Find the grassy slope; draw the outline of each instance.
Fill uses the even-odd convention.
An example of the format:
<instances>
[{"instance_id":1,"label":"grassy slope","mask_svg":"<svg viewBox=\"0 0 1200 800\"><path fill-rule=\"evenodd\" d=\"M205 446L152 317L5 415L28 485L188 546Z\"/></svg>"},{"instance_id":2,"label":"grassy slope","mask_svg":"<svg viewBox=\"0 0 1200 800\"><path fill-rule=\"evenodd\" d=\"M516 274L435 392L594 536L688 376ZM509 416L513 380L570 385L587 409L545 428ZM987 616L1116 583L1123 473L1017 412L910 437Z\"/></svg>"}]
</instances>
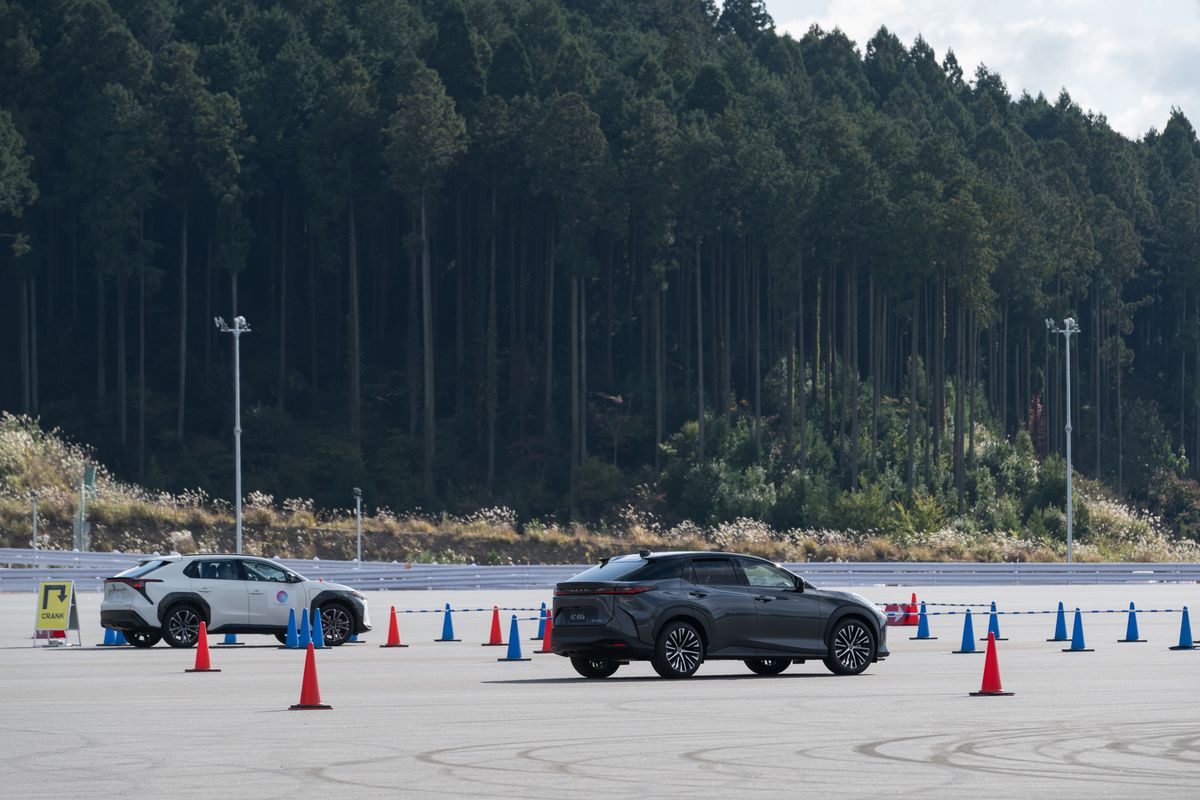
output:
<instances>
[{"instance_id":1,"label":"grassy slope","mask_svg":"<svg viewBox=\"0 0 1200 800\"><path fill-rule=\"evenodd\" d=\"M762 523L741 519L706 530L687 522L665 530L651 520L629 521L606 532L529 521L521 525L509 509L484 509L466 518L395 513L377 508L363 520L364 559L451 563L579 563L639 548L707 549L726 548L759 554L778 560L914 560L1044 561L1061 559L1062 547L1006 532L966 534L949 528L901 537L830 531L774 531ZM95 497L88 504L95 551L232 551L234 543L234 518L229 502L209 498L204 492L157 493L117 480L99 465ZM0 547L29 546L31 516L28 492L33 487L39 494L40 532L49 536L49 548L68 549L72 546L71 521L78 508L78 481L89 455L87 449L68 442L56 431L43 432L33 420L0 415ZM251 492L244 509L244 539L246 552L285 557L353 558L355 550L354 522L349 510L319 511L309 501L289 500L279 503L269 496ZM1155 521L1101 497L1099 487L1083 485L1092 521L1091 540L1076 544L1077 560L1200 560L1195 543L1171 541Z\"/></svg>"}]
</instances>

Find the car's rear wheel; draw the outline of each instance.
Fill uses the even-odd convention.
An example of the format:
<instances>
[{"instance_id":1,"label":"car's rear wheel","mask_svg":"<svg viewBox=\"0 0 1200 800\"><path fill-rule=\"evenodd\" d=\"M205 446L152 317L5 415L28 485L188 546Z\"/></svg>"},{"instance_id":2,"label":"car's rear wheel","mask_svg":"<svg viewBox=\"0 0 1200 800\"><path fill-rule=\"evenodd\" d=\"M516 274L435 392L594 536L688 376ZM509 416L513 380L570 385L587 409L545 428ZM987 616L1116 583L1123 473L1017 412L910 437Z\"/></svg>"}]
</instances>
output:
<instances>
[{"instance_id":1,"label":"car's rear wheel","mask_svg":"<svg viewBox=\"0 0 1200 800\"><path fill-rule=\"evenodd\" d=\"M165 616L162 628L162 638L170 647L185 648L195 647L198 637L199 625L202 618L200 612L195 606L184 603L172 607Z\"/></svg>"},{"instance_id":2,"label":"car's rear wheel","mask_svg":"<svg viewBox=\"0 0 1200 800\"><path fill-rule=\"evenodd\" d=\"M609 677L616 672L621 664L611 659L576 656L570 659L573 667L581 676L591 679L601 679Z\"/></svg>"},{"instance_id":3,"label":"car's rear wheel","mask_svg":"<svg viewBox=\"0 0 1200 800\"><path fill-rule=\"evenodd\" d=\"M699 633L694 626L686 622L676 621L665 626L659 634L652 662L655 671L662 677L670 679L686 678L692 676L703 661L704 645Z\"/></svg>"},{"instance_id":4,"label":"car's rear wheel","mask_svg":"<svg viewBox=\"0 0 1200 800\"><path fill-rule=\"evenodd\" d=\"M823 661L830 671L839 675L853 675L862 673L875 658L876 647L874 636L866 624L854 618L841 621L836 625L829 639L829 653Z\"/></svg>"},{"instance_id":5,"label":"car's rear wheel","mask_svg":"<svg viewBox=\"0 0 1200 800\"><path fill-rule=\"evenodd\" d=\"M134 647L143 648L147 648L152 647L162 639L161 634L155 632L141 631L126 631L124 634L127 642Z\"/></svg>"},{"instance_id":6,"label":"car's rear wheel","mask_svg":"<svg viewBox=\"0 0 1200 800\"><path fill-rule=\"evenodd\" d=\"M320 607L322 629L325 646L339 646L348 640L353 632L354 619L350 609L341 603L331 602Z\"/></svg>"},{"instance_id":7,"label":"car's rear wheel","mask_svg":"<svg viewBox=\"0 0 1200 800\"><path fill-rule=\"evenodd\" d=\"M792 660L783 658L760 658L756 659L748 659L744 662L751 671L759 675L767 676L781 674L790 664Z\"/></svg>"}]
</instances>

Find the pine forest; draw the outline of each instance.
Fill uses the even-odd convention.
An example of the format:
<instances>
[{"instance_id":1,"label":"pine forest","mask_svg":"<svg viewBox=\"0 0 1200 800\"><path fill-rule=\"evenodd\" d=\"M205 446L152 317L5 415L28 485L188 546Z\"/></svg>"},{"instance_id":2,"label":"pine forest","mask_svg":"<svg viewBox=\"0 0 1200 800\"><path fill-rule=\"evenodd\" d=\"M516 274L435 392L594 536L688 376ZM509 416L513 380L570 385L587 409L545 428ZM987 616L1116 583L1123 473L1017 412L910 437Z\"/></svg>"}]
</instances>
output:
<instances>
[{"instance_id":1,"label":"pine forest","mask_svg":"<svg viewBox=\"0 0 1200 800\"><path fill-rule=\"evenodd\" d=\"M728 544L821 535L875 537L903 559L941 533L967 543L1005 536L1017 558L1064 556L1065 453L1070 422L1075 482L1074 536L1090 558L1200 558L1200 142L1182 108L1134 141L1071 98L1012 93L1000 73L881 29L866 43L814 26L799 38L780 33L760 0L507 0L0 0L0 411L0 488L14 510L0 526L14 541L38 474L9 443L59 437L90 448L112 477L148 492L228 503L233 497L233 339L212 323L242 316L251 330L239 338L244 488L266 504L345 509L360 486L369 509L420 518L495 516L518 532L531 525Z\"/></svg>"}]
</instances>

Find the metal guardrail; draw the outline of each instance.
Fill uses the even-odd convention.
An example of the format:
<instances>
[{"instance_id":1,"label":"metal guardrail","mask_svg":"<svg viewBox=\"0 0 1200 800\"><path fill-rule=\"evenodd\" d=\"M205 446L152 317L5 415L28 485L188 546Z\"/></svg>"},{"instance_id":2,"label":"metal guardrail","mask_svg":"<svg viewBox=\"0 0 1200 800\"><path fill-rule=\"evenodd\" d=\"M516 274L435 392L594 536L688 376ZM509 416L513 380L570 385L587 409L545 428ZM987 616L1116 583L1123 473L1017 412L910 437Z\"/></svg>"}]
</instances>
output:
<instances>
[{"instance_id":1,"label":"metal guardrail","mask_svg":"<svg viewBox=\"0 0 1200 800\"><path fill-rule=\"evenodd\" d=\"M803 562L784 565L821 586L1044 585L1158 583L1200 583L1200 563L1102 563L1094 564L1028 563L892 562ZM308 577L346 584L359 589L443 590L462 589L545 589L585 569L589 565L449 565L383 562L330 561L315 559L279 559L280 563ZM142 554L96 553L0 548L0 591L30 591L40 579L71 579L81 590L100 589L104 578L135 565L140 560L151 556Z\"/></svg>"}]
</instances>

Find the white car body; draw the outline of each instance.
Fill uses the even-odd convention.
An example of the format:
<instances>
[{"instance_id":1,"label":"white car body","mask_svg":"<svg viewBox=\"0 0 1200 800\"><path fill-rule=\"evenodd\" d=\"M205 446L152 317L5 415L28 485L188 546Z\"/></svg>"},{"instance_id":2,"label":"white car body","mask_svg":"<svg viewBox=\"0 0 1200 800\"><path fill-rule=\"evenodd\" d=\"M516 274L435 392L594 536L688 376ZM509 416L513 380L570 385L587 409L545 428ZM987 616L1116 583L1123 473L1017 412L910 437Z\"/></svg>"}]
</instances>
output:
<instances>
[{"instance_id":1,"label":"white car body","mask_svg":"<svg viewBox=\"0 0 1200 800\"><path fill-rule=\"evenodd\" d=\"M104 596L101 607L101 622L105 627L122 630L133 645L152 646L161 637L174 647L194 646L199 620L203 618L210 633L254 633L284 636L288 630L289 612L294 611L298 622L306 608L311 616L320 610L326 643L338 646L351 636L371 629L366 597L349 586L309 580L269 559L243 555L219 554L181 556L176 554L150 559L105 581Z\"/></svg>"}]
</instances>

